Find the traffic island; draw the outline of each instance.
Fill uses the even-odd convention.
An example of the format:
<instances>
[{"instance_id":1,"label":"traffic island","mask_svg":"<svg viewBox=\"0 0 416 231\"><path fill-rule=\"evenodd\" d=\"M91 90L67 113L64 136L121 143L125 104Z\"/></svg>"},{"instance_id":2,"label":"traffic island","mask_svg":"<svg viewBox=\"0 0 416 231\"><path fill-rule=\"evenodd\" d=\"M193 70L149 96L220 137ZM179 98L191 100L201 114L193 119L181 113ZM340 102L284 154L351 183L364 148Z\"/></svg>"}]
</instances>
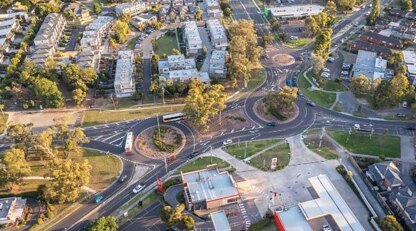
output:
<instances>
[{"instance_id":1,"label":"traffic island","mask_svg":"<svg viewBox=\"0 0 416 231\"><path fill-rule=\"evenodd\" d=\"M295 63L295 58L292 56L288 54L277 54L272 57L273 61L279 66L287 66L291 65Z\"/></svg>"},{"instance_id":2,"label":"traffic island","mask_svg":"<svg viewBox=\"0 0 416 231\"><path fill-rule=\"evenodd\" d=\"M136 139L135 144L135 148L137 152L147 157L154 159L162 159L172 157L177 155L184 147L186 143L186 137L184 133L180 130L172 126L165 126L153 127L146 129L139 134Z\"/></svg>"},{"instance_id":3,"label":"traffic island","mask_svg":"<svg viewBox=\"0 0 416 231\"><path fill-rule=\"evenodd\" d=\"M284 111L268 108L265 102L265 98L264 98L257 100L254 105L254 111L257 117L264 121L269 122L289 123L290 122L296 118L299 114L299 109L297 105L295 104L292 105L292 108L289 109Z\"/></svg>"}]
</instances>

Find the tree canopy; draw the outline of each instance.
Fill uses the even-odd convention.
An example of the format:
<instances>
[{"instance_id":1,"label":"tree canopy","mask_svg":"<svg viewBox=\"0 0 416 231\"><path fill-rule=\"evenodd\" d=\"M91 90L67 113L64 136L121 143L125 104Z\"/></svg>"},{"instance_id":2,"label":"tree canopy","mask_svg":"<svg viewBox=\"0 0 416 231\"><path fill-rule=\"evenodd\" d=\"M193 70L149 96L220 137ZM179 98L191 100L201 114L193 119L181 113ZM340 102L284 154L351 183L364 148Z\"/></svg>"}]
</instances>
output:
<instances>
[{"instance_id":1,"label":"tree canopy","mask_svg":"<svg viewBox=\"0 0 416 231\"><path fill-rule=\"evenodd\" d=\"M117 230L119 227L119 225L116 218L113 216L109 216L107 217L101 217L94 222L88 229L88 231L117 231Z\"/></svg>"},{"instance_id":2,"label":"tree canopy","mask_svg":"<svg viewBox=\"0 0 416 231\"><path fill-rule=\"evenodd\" d=\"M380 223L380 228L384 231L402 231L404 230L400 223L399 223L393 215L388 215L382 219Z\"/></svg>"},{"instance_id":3,"label":"tree canopy","mask_svg":"<svg viewBox=\"0 0 416 231\"><path fill-rule=\"evenodd\" d=\"M381 12L381 4L380 0L373 0L372 7L372 9L370 13L367 18L367 24L370 25L374 25L376 21L380 16Z\"/></svg>"},{"instance_id":4,"label":"tree canopy","mask_svg":"<svg viewBox=\"0 0 416 231\"><path fill-rule=\"evenodd\" d=\"M25 153L23 149L17 148L12 148L4 153L2 161L0 163L0 181L1 185L5 185L8 190L12 191L16 190L18 186L20 186L23 182L23 177L29 176L31 171L30 167L26 161L25 157Z\"/></svg>"},{"instance_id":5,"label":"tree canopy","mask_svg":"<svg viewBox=\"0 0 416 231\"><path fill-rule=\"evenodd\" d=\"M332 36L332 32L333 32L331 28L327 29L325 29L320 31L317 36L315 42L314 54L324 59L325 60L327 60L329 56L329 52L331 47Z\"/></svg>"}]
</instances>

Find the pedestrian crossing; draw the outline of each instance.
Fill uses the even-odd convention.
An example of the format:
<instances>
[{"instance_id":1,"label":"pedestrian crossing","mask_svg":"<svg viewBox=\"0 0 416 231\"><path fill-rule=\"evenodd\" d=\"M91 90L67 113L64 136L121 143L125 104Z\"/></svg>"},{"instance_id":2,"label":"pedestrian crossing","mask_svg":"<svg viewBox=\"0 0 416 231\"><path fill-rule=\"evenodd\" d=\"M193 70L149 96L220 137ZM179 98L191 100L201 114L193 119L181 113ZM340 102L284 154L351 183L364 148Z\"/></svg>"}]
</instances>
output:
<instances>
[{"instance_id":1,"label":"pedestrian crossing","mask_svg":"<svg viewBox=\"0 0 416 231\"><path fill-rule=\"evenodd\" d=\"M243 203L239 203L238 206L244 221L244 225L246 230L251 226L251 222L244 205Z\"/></svg>"},{"instance_id":2,"label":"pedestrian crossing","mask_svg":"<svg viewBox=\"0 0 416 231\"><path fill-rule=\"evenodd\" d=\"M114 131L107 134L101 135L93 137L91 137L91 140L97 141L110 144L118 147L122 147L126 136L127 131Z\"/></svg>"}]
</instances>

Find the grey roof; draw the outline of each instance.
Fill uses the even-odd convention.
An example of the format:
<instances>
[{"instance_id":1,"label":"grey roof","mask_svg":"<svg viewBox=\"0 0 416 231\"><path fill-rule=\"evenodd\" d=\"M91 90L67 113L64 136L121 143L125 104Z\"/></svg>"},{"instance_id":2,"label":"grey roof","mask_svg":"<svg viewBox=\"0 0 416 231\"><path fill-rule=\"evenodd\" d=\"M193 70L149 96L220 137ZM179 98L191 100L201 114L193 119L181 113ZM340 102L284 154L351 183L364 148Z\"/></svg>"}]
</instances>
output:
<instances>
[{"instance_id":1,"label":"grey roof","mask_svg":"<svg viewBox=\"0 0 416 231\"><path fill-rule=\"evenodd\" d=\"M359 75L363 75L373 80L379 77L380 77L384 78L384 74L386 71L387 65L387 61L383 59L377 57L377 54L374 52L359 50L358 53L355 64L353 68L354 76L355 77Z\"/></svg>"},{"instance_id":2,"label":"grey roof","mask_svg":"<svg viewBox=\"0 0 416 231\"><path fill-rule=\"evenodd\" d=\"M389 197L389 201L394 201L395 203L399 203L401 207L405 210L409 217L412 221L416 221L416 198L413 194L413 192L406 186L402 186L404 187L397 188L392 191Z\"/></svg>"},{"instance_id":3,"label":"grey roof","mask_svg":"<svg viewBox=\"0 0 416 231\"><path fill-rule=\"evenodd\" d=\"M0 225L9 223L14 222L18 219L22 218L23 213L26 205L26 199L22 199L21 197L11 197L7 198L1 198L0 201L0 208L1 206L0 213Z\"/></svg>"},{"instance_id":4,"label":"grey roof","mask_svg":"<svg viewBox=\"0 0 416 231\"><path fill-rule=\"evenodd\" d=\"M404 184L400 176L400 171L395 164L391 161L386 161L384 162L376 163L368 167L368 172L373 178L376 182L379 182L384 181L387 185L388 186L400 185Z\"/></svg>"},{"instance_id":5,"label":"grey roof","mask_svg":"<svg viewBox=\"0 0 416 231\"><path fill-rule=\"evenodd\" d=\"M383 41L387 43L389 43L395 46L401 46L401 41L398 39L381 35L376 33L370 32L365 32L361 34L363 35L361 36L366 36L372 39L378 40L379 41Z\"/></svg>"},{"instance_id":6,"label":"grey roof","mask_svg":"<svg viewBox=\"0 0 416 231\"><path fill-rule=\"evenodd\" d=\"M231 231L231 228L228 220L224 210L220 210L222 211L217 211L210 214L214 227L215 231Z\"/></svg>"}]
</instances>

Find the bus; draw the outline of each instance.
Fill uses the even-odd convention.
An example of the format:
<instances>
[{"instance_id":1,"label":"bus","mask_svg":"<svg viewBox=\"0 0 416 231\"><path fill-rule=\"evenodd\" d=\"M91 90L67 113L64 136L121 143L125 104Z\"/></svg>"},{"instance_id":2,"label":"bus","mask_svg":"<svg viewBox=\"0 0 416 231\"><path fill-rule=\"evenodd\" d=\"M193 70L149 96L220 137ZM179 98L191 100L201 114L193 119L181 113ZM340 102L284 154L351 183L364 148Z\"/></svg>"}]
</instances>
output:
<instances>
[{"instance_id":1,"label":"bus","mask_svg":"<svg viewBox=\"0 0 416 231\"><path fill-rule=\"evenodd\" d=\"M171 114L162 116L163 123L164 122L166 123L169 122L183 120L186 118L184 113L173 113L175 114Z\"/></svg>"},{"instance_id":2,"label":"bus","mask_svg":"<svg viewBox=\"0 0 416 231\"><path fill-rule=\"evenodd\" d=\"M132 152L133 142L133 134L132 132L128 132L126 136L125 148L125 152L127 153L131 153Z\"/></svg>"}]
</instances>

